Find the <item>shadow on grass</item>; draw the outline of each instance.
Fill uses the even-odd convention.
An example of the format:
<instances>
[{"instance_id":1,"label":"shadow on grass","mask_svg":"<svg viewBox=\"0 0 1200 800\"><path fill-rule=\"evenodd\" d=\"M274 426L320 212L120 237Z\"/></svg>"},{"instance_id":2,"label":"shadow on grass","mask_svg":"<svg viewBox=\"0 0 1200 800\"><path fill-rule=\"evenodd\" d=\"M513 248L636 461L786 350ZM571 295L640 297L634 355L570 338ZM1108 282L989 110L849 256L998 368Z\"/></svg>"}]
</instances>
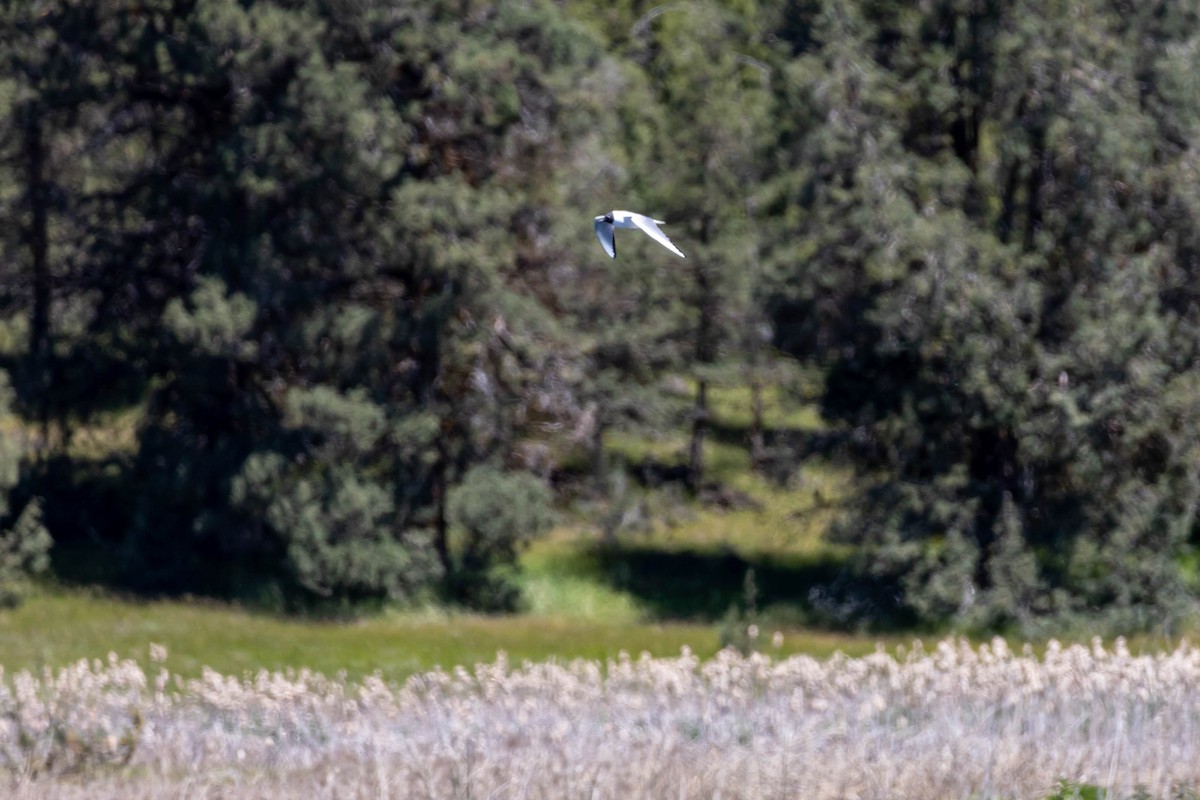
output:
<instances>
[{"instance_id":1,"label":"shadow on grass","mask_svg":"<svg viewBox=\"0 0 1200 800\"><path fill-rule=\"evenodd\" d=\"M133 520L134 497L128 481L129 464L118 456L95 461L58 456L48 459L17 488L20 495L53 498L43 504L43 521L55 540L49 553L51 572L55 583L70 588L96 587L126 598L150 600L189 596L242 603L248 607L273 613L286 610L274 573L193 547L183 534L176 548L178 558L188 564L188 570L178 570L179 580L175 585L148 585L143 576L130 568L130 553L126 533Z\"/></svg>"},{"instance_id":2,"label":"shadow on grass","mask_svg":"<svg viewBox=\"0 0 1200 800\"><path fill-rule=\"evenodd\" d=\"M747 557L730 551L670 550L650 546L597 546L594 556L607 582L614 588L634 594L656 619L716 623L733 612L746 613L748 574L752 569L754 601L758 615L764 622L829 628L881 631L903 628L912 624L896 605L896 593L887 587L857 577L851 565L836 557L802 558Z\"/></svg>"}]
</instances>

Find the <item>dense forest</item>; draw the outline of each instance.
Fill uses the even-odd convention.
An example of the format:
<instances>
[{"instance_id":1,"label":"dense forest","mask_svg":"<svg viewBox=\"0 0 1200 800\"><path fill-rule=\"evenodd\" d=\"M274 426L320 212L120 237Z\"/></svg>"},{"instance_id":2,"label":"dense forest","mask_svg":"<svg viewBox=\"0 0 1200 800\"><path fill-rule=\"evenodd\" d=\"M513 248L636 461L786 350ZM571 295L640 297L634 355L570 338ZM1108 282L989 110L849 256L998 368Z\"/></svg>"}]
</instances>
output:
<instances>
[{"instance_id":1,"label":"dense forest","mask_svg":"<svg viewBox=\"0 0 1200 800\"><path fill-rule=\"evenodd\" d=\"M54 544L92 543L113 554L120 582L136 591L234 593L248 584L272 585L290 597L352 602L425 598L495 609L517 603L504 569L575 495L611 491L604 441L614 432L679 427L692 439L682 484L703 491L709 393L718 384L771 386L782 362L820 375L819 409L860 475L851 509L830 535L854 547L854 579L841 582L847 608L878 614L880 595L913 620L996 629L1100 616L1125 630L1182 624L1194 613L1200 566L1200 9L1187 0L738 0L663 3L634 0L135 0L107 3L40 0L0 5L0 593L12 600ZM621 207L663 218L685 261L630 232L611 261L592 234L593 216ZM753 442L763 465L783 444Z\"/></svg>"}]
</instances>

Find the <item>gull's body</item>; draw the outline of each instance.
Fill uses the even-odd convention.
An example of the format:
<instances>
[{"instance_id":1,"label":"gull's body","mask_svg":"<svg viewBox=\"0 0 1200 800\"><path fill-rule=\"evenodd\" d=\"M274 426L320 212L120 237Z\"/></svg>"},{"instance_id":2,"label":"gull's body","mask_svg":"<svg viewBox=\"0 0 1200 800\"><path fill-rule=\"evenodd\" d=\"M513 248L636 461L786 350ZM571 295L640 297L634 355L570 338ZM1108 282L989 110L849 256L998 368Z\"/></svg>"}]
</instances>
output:
<instances>
[{"instance_id":1,"label":"gull's body","mask_svg":"<svg viewBox=\"0 0 1200 800\"><path fill-rule=\"evenodd\" d=\"M639 229L656 241L680 257L686 257L657 226L665 222L661 220L656 220L647 216L623 210L615 210L609 213L595 217L594 227L600 243L611 258L616 258L616 250L614 232L614 228Z\"/></svg>"}]
</instances>

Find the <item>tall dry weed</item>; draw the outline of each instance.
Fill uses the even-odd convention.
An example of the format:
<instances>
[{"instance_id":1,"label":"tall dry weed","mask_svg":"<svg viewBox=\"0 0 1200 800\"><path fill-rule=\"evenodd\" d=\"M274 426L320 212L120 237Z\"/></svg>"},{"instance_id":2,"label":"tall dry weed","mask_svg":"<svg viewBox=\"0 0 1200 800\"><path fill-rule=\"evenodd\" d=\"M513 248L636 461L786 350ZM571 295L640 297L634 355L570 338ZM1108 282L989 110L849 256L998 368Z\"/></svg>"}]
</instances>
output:
<instances>
[{"instance_id":1,"label":"tall dry weed","mask_svg":"<svg viewBox=\"0 0 1200 800\"><path fill-rule=\"evenodd\" d=\"M509 665L501 655L493 664L416 675L400 687L372 678L353 684L300 670L235 678L206 671L199 679L183 680L156 664L151 675L133 661L81 662L55 673L5 675L0 682L0 767L10 795L19 798L257 797L354 798L1041 798L1062 779L1102 787L1115 796L1173 797L1200 783L1200 652L1185 644L1170 653L1132 656L1120 641L1112 648L1050 645L1044 656L1012 652L1001 639L980 647L948 639L927 650L919 644L899 654L778 660L726 651L706 662L686 652L679 657Z\"/></svg>"}]
</instances>

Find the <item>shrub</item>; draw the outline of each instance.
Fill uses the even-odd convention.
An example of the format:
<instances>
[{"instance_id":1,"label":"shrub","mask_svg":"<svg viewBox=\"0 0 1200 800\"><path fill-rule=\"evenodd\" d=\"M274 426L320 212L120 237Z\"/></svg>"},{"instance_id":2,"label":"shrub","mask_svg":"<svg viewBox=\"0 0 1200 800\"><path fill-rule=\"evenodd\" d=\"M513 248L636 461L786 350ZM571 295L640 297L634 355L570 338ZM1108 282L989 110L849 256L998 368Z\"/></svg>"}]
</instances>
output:
<instances>
[{"instance_id":1,"label":"shrub","mask_svg":"<svg viewBox=\"0 0 1200 800\"><path fill-rule=\"evenodd\" d=\"M460 484L451 491L448 498L448 516L462 534L461 544L456 554L454 574L450 576L450 590L454 599L475 607L490 609L513 609L519 601L518 591L511 578L520 548L550 527L552 520L550 491L540 480L526 473L507 473L486 464L468 471Z\"/></svg>"},{"instance_id":2,"label":"shrub","mask_svg":"<svg viewBox=\"0 0 1200 800\"><path fill-rule=\"evenodd\" d=\"M41 504L38 498L30 499L18 513L13 507L12 491L20 479L21 445L15 437L4 436L0 438L0 605L10 606L18 603L28 588L30 576L48 567L48 552L52 543L49 535L42 523ZM8 415L12 396L7 374L0 370L0 420Z\"/></svg>"}]
</instances>

